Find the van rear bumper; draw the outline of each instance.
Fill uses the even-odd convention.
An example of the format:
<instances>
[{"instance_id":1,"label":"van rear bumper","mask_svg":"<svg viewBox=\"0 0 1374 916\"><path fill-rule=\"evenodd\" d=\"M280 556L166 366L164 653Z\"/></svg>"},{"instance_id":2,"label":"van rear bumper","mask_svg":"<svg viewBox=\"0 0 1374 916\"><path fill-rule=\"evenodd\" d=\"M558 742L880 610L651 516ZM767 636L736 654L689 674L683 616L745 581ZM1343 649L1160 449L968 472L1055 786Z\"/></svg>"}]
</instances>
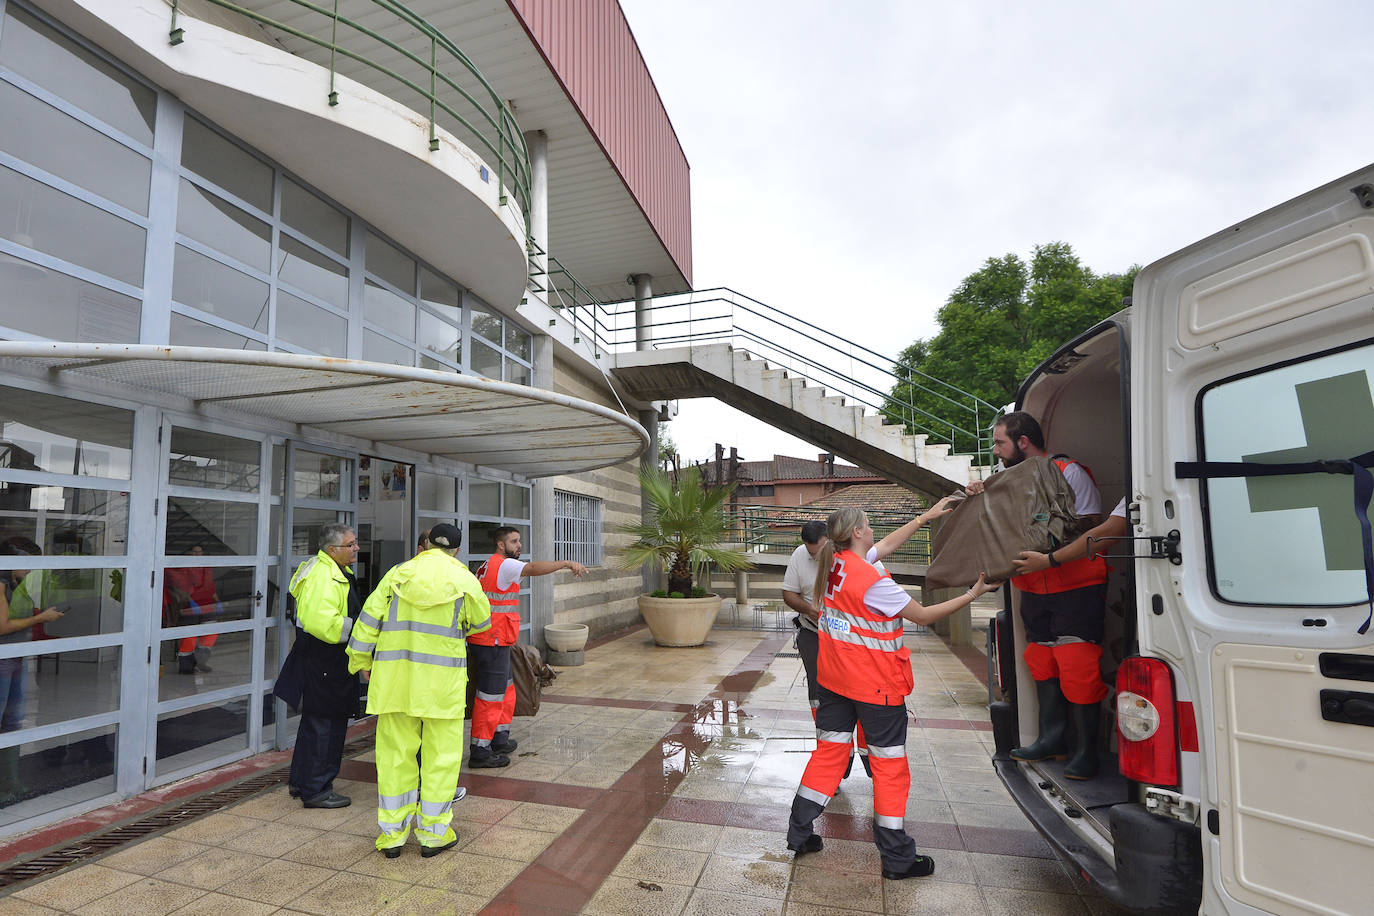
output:
<instances>
[{"instance_id":1,"label":"van rear bumper","mask_svg":"<svg viewBox=\"0 0 1374 916\"><path fill-rule=\"evenodd\" d=\"M1110 827L1116 867L1106 862L1067 827L1062 818L1030 784L1025 771L1011 758L994 759L995 770L1029 820L1060 857L1070 864L1080 879L1095 887L1104 897L1123 908L1147 914L1197 913L1202 896L1202 860L1200 830L1195 826L1147 812L1143 805L1126 803L1114 806L1110 812Z\"/></svg>"}]
</instances>

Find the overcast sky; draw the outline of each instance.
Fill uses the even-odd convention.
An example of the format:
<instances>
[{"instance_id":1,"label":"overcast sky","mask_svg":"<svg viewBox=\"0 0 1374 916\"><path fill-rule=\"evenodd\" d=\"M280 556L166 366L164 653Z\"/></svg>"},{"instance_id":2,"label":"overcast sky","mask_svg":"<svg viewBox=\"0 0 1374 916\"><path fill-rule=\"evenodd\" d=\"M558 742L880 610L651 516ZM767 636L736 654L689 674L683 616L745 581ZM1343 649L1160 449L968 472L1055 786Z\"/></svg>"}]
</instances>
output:
<instances>
[{"instance_id":1,"label":"overcast sky","mask_svg":"<svg viewBox=\"0 0 1374 916\"><path fill-rule=\"evenodd\" d=\"M1027 258L1036 244L1063 240L1099 274L1144 265L1246 217L1374 161L1367 2L1165 2L926 3L915 0L768 0L620 0L691 166L695 288L729 286L891 355L937 330L934 314L957 284L989 258L1012 252ZM717 440L755 461L777 452L809 456L818 450L711 401L686 401L669 430L686 459L706 458Z\"/></svg>"}]
</instances>

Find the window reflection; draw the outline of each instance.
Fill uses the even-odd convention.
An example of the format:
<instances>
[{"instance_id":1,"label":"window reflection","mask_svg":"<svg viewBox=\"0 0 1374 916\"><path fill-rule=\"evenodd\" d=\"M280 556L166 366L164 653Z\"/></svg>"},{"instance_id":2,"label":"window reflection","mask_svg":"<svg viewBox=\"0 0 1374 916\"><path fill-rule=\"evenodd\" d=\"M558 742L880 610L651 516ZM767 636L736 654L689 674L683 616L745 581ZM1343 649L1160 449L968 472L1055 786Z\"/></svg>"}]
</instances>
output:
<instances>
[{"instance_id":1,"label":"window reflection","mask_svg":"<svg viewBox=\"0 0 1374 916\"><path fill-rule=\"evenodd\" d=\"M133 416L131 411L0 385L0 474L6 468L45 471L55 473L129 479Z\"/></svg>"},{"instance_id":2,"label":"window reflection","mask_svg":"<svg viewBox=\"0 0 1374 916\"><path fill-rule=\"evenodd\" d=\"M257 508L256 504L172 496L167 496L165 554L169 556L186 554L193 546L199 545L207 556L245 556L255 554L257 545Z\"/></svg>"},{"instance_id":3,"label":"window reflection","mask_svg":"<svg viewBox=\"0 0 1374 916\"><path fill-rule=\"evenodd\" d=\"M115 790L114 775L116 766L117 732L114 725L32 741L0 750L0 763L10 775L7 786L0 787L0 827L111 793ZM55 683L57 666L53 661L45 660L45 667L51 666ZM36 693L42 689L35 685Z\"/></svg>"},{"instance_id":4,"label":"window reflection","mask_svg":"<svg viewBox=\"0 0 1374 916\"><path fill-rule=\"evenodd\" d=\"M416 308L414 304L390 291L368 281L364 288L364 318L373 324L409 340L414 340Z\"/></svg>"},{"instance_id":5,"label":"window reflection","mask_svg":"<svg viewBox=\"0 0 1374 916\"><path fill-rule=\"evenodd\" d=\"M238 631L207 636L178 638L162 640L157 657L161 673L158 683L158 699L162 702L250 683L252 661L252 631ZM205 659L203 667L194 662ZM183 664L183 660L190 660L192 664ZM208 640L211 647L204 646Z\"/></svg>"},{"instance_id":6,"label":"window reflection","mask_svg":"<svg viewBox=\"0 0 1374 916\"><path fill-rule=\"evenodd\" d=\"M348 272L347 268L284 234L280 239L277 264L277 275L278 279L341 309L348 306Z\"/></svg>"},{"instance_id":7,"label":"window reflection","mask_svg":"<svg viewBox=\"0 0 1374 916\"><path fill-rule=\"evenodd\" d=\"M268 269L271 247L271 230L267 224L227 201L189 181L182 179L177 204L177 231L264 273Z\"/></svg>"},{"instance_id":8,"label":"window reflection","mask_svg":"<svg viewBox=\"0 0 1374 916\"><path fill-rule=\"evenodd\" d=\"M268 330L268 285L264 282L197 252L178 245L174 254L173 298L181 303L263 333Z\"/></svg>"},{"instance_id":9,"label":"window reflection","mask_svg":"<svg viewBox=\"0 0 1374 916\"><path fill-rule=\"evenodd\" d=\"M420 316L420 341L427 349L456 364L460 359L460 333L457 327L438 318L421 309Z\"/></svg>"},{"instance_id":10,"label":"window reflection","mask_svg":"<svg viewBox=\"0 0 1374 916\"><path fill-rule=\"evenodd\" d=\"M491 516L500 516L501 483L476 480L470 480L469 505L470 513L474 515Z\"/></svg>"},{"instance_id":11,"label":"window reflection","mask_svg":"<svg viewBox=\"0 0 1374 916\"><path fill-rule=\"evenodd\" d=\"M266 213L272 213L273 172L272 168L232 143L195 118L188 117L184 119L182 149L182 164L188 169Z\"/></svg>"},{"instance_id":12,"label":"window reflection","mask_svg":"<svg viewBox=\"0 0 1374 916\"><path fill-rule=\"evenodd\" d=\"M369 232L366 238L366 269L406 294L414 295L416 291L416 262L394 246Z\"/></svg>"},{"instance_id":13,"label":"window reflection","mask_svg":"<svg viewBox=\"0 0 1374 916\"><path fill-rule=\"evenodd\" d=\"M276 339L290 343L324 356L347 357L347 320L279 289L277 295L277 318L275 333Z\"/></svg>"},{"instance_id":14,"label":"window reflection","mask_svg":"<svg viewBox=\"0 0 1374 916\"><path fill-rule=\"evenodd\" d=\"M45 553L76 555L120 555L126 552L129 498L128 493L0 481L0 539L21 537L43 546Z\"/></svg>"},{"instance_id":15,"label":"window reflection","mask_svg":"<svg viewBox=\"0 0 1374 916\"><path fill-rule=\"evenodd\" d=\"M294 454L294 496L297 501L308 500L339 501L345 493L351 494L353 463L351 459L299 449Z\"/></svg>"},{"instance_id":16,"label":"window reflection","mask_svg":"<svg viewBox=\"0 0 1374 916\"><path fill-rule=\"evenodd\" d=\"M174 345L179 345L265 351L267 347L265 343L173 312L171 319L169 342Z\"/></svg>"},{"instance_id":17,"label":"window reflection","mask_svg":"<svg viewBox=\"0 0 1374 916\"><path fill-rule=\"evenodd\" d=\"M328 247L336 253L347 256L349 219L341 212L317 196L290 179L284 178L282 184L281 214L284 223L304 235Z\"/></svg>"},{"instance_id":18,"label":"window reflection","mask_svg":"<svg viewBox=\"0 0 1374 916\"><path fill-rule=\"evenodd\" d=\"M156 756L159 773L173 772L244 750L247 746L248 697L244 696L188 709L165 712L158 716L156 735Z\"/></svg>"},{"instance_id":19,"label":"window reflection","mask_svg":"<svg viewBox=\"0 0 1374 916\"><path fill-rule=\"evenodd\" d=\"M138 300L40 265L26 259L0 253L0 323L20 331L49 339L82 342L136 343L139 339L141 304Z\"/></svg>"},{"instance_id":20,"label":"window reflection","mask_svg":"<svg viewBox=\"0 0 1374 916\"><path fill-rule=\"evenodd\" d=\"M171 433L168 482L175 485L254 492L259 489L260 473L260 444L249 440L181 427L174 427Z\"/></svg>"},{"instance_id":21,"label":"window reflection","mask_svg":"<svg viewBox=\"0 0 1374 916\"><path fill-rule=\"evenodd\" d=\"M15 546L34 543L11 535L0 546L0 563L11 568L0 570L0 587L9 605L9 620L25 622L54 608L60 615L24 626L0 638L0 644L42 642L49 639L119 633L123 628L124 568L55 569L29 570L14 567L23 561L24 555Z\"/></svg>"},{"instance_id":22,"label":"window reflection","mask_svg":"<svg viewBox=\"0 0 1374 916\"><path fill-rule=\"evenodd\" d=\"M247 619L253 616L258 603L254 566L213 567L193 564L196 557L206 555L200 545L193 545L183 557L167 558L163 573L162 625L167 628L206 625L227 621ZM215 644L212 639L206 645L212 648Z\"/></svg>"},{"instance_id":23,"label":"window reflection","mask_svg":"<svg viewBox=\"0 0 1374 916\"><path fill-rule=\"evenodd\" d=\"M371 331L364 331L362 354L364 360L402 366L414 366L416 352L409 347Z\"/></svg>"}]
</instances>

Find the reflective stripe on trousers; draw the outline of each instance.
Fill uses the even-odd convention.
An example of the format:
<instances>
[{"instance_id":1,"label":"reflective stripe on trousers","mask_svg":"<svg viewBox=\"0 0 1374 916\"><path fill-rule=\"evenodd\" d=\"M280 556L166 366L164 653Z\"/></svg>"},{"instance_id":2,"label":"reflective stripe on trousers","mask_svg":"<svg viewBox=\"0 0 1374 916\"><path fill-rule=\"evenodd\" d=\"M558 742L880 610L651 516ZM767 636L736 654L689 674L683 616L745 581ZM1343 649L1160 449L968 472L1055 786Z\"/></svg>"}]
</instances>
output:
<instances>
[{"instance_id":1,"label":"reflective stripe on trousers","mask_svg":"<svg viewBox=\"0 0 1374 916\"><path fill-rule=\"evenodd\" d=\"M378 782L378 850L404 845L413 823L416 836L422 845L444 845L457 837L451 827L452 813L451 806L461 768L464 741L462 720L418 718L401 713L384 713L377 716L376 759ZM421 759L417 765L417 750Z\"/></svg>"}]
</instances>

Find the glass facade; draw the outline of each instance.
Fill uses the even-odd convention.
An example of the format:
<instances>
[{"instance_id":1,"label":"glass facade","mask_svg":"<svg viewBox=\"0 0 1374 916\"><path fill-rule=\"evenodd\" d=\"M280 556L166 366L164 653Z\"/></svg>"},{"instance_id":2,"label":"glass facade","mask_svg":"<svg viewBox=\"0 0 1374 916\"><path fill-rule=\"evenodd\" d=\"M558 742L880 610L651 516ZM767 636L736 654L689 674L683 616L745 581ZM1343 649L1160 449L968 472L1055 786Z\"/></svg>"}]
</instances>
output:
<instances>
[{"instance_id":1,"label":"glass facade","mask_svg":"<svg viewBox=\"0 0 1374 916\"><path fill-rule=\"evenodd\" d=\"M0 836L117 795L128 795L293 739L294 712L271 700L270 687L294 636L281 594L298 563L318 551L322 525L357 520L360 454L315 442L101 392L78 398L55 382L7 377L0 386L0 587L11 608L0 637L0 812ZM456 282L110 58L13 0L0 0L0 339L160 344L300 352L473 374L530 384L533 338ZM477 566L491 554L491 531L515 524L529 543L530 488L419 465L406 511L418 530L444 520L464 528L464 560ZM521 616L529 626L529 594L524 590ZM154 144L163 169L154 179Z\"/></svg>"}]
</instances>

